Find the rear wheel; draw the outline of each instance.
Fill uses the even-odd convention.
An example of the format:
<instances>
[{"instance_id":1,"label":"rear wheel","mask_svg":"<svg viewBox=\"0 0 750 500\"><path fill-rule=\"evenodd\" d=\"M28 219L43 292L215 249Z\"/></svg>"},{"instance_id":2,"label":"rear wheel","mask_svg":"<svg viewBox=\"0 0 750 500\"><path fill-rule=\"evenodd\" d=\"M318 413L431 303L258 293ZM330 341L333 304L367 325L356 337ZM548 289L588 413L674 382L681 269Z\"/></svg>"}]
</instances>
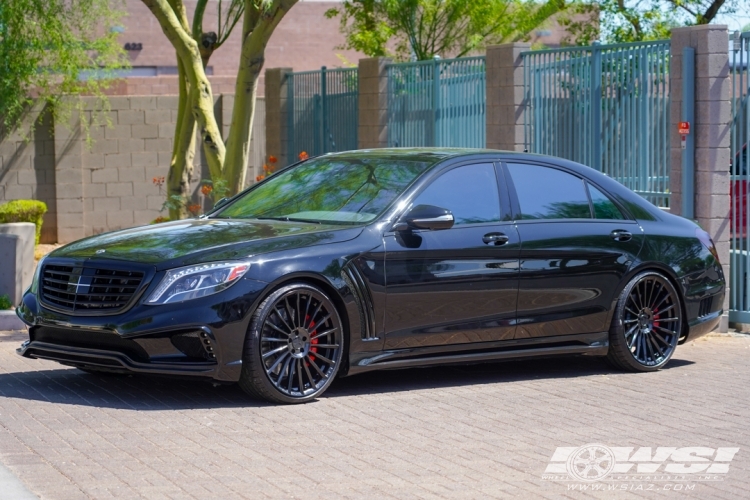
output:
<instances>
[{"instance_id":1,"label":"rear wheel","mask_svg":"<svg viewBox=\"0 0 750 500\"><path fill-rule=\"evenodd\" d=\"M252 396L276 403L304 403L319 396L330 386L341 364L344 342L342 323L337 310L330 298L320 288L304 283L293 283L274 291L263 301L254 314L246 337L242 369L239 382L242 389Z\"/></svg>"},{"instance_id":2,"label":"rear wheel","mask_svg":"<svg viewBox=\"0 0 750 500\"><path fill-rule=\"evenodd\" d=\"M678 292L665 276L655 271L646 271L635 276L628 284L619 297L609 336L610 344L607 358L616 366L627 371L654 371L663 367L671 358L681 335L683 323L681 303Z\"/></svg>"}]
</instances>

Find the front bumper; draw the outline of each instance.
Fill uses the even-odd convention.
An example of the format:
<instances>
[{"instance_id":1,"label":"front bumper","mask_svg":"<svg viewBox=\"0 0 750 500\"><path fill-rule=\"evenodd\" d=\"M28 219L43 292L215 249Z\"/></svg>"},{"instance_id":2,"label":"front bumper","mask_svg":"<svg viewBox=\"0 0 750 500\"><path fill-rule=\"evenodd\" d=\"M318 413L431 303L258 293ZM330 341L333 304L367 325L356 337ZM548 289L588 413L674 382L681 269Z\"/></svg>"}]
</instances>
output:
<instances>
[{"instance_id":1,"label":"front bumper","mask_svg":"<svg viewBox=\"0 0 750 500\"><path fill-rule=\"evenodd\" d=\"M239 283L220 293L181 303L156 306L149 306L138 303L129 310L114 316L79 316L67 315L45 308L34 294L27 293L17 311L19 316L29 327L29 339L16 351L20 355L30 358L48 359L72 366L123 372L196 376L231 382L239 380L244 342L250 317L268 283L243 278Z\"/></svg>"}]
</instances>

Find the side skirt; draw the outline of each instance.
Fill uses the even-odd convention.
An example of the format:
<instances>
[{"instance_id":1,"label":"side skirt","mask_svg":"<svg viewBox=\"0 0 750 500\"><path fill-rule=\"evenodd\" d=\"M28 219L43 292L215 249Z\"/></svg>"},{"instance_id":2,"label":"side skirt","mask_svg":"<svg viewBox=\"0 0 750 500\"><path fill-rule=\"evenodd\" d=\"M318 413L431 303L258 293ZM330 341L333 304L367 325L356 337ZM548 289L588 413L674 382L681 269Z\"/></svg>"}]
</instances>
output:
<instances>
[{"instance_id":1,"label":"side skirt","mask_svg":"<svg viewBox=\"0 0 750 500\"><path fill-rule=\"evenodd\" d=\"M444 364L468 364L489 361L564 355L582 355L605 356L608 350L608 332L573 335L481 343L440 346L384 351L377 353L356 353L351 355L347 376L375 370L430 366Z\"/></svg>"}]
</instances>

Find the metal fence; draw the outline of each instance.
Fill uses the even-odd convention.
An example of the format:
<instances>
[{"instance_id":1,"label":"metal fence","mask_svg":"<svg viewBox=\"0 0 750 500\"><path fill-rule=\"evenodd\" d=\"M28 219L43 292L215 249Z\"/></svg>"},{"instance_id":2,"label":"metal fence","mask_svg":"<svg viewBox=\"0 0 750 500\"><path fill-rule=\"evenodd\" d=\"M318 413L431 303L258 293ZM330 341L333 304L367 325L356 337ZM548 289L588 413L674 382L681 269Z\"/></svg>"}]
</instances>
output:
<instances>
[{"instance_id":1,"label":"metal fence","mask_svg":"<svg viewBox=\"0 0 750 500\"><path fill-rule=\"evenodd\" d=\"M329 152L356 149L358 142L358 68L327 69L323 66L322 70L291 73L287 82L288 100L288 162L293 162L303 150L312 156Z\"/></svg>"},{"instance_id":2,"label":"metal fence","mask_svg":"<svg viewBox=\"0 0 750 500\"><path fill-rule=\"evenodd\" d=\"M525 97L524 124L524 140L528 151L562 157L585 164L609 175L658 206L669 207L669 69L670 43L664 41L568 48L523 52Z\"/></svg>"},{"instance_id":3,"label":"metal fence","mask_svg":"<svg viewBox=\"0 0 750 500\"><path fill-rule=\"evenodd\" d=\"M486 73L484 56L455 59L423 61L411 63L392 64L387 67L388 87L388 147L416 147L423 146L484 148L486 143L485 103Z\"/></svg>"},{"instance_id":4,"label":"metal fence","mask_svg":"<svg viewBox=\"0 0 750 500\"><path fill-rule=\"evenodd\" d=\"M750 58L750 32L734 34L729 58L732 84L732 116L730 142L731 146L731 177L730 267L730 304L729 321L750 324L750 285L748 273L750 269L750 234L747 226L750 219L750 204L748 198L748 183L750 179L750 161L748 150L750 146L750 105L748 101L750 92L750 76L748 72L748 62Z\"/></svg>"}]
</instances>

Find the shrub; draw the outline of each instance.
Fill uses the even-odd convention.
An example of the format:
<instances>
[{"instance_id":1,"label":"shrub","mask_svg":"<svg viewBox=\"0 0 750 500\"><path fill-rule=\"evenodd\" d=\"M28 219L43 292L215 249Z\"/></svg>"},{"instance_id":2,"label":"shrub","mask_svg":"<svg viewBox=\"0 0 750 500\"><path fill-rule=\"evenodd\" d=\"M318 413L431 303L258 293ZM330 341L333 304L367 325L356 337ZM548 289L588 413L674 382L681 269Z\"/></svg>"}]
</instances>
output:
<instances>
[{"instance_id":1,"label":"shrub","mask_svg":"<svg viewBox=\"0 0 750 500\"><path fill-rule=\"evenodd\" d=\"M9 297L10 296L3 294L5 295L0 295L0 310L6 310L11 308L12 307L12 303Z\"/></svg>"},{"instance_id":2,"label":"shrub","mask_svg":"<svg viewBox=\"0 0 750 500\"><path fill-rule=\"evenodd\" d=\"M37 200L13 200L0 206L0 223L27 222L35 223L36 231L35 243L38 244L39 242L43 220L43 216L47 211L47 207L45 203Z\"/></svg>"}]
</instances>

